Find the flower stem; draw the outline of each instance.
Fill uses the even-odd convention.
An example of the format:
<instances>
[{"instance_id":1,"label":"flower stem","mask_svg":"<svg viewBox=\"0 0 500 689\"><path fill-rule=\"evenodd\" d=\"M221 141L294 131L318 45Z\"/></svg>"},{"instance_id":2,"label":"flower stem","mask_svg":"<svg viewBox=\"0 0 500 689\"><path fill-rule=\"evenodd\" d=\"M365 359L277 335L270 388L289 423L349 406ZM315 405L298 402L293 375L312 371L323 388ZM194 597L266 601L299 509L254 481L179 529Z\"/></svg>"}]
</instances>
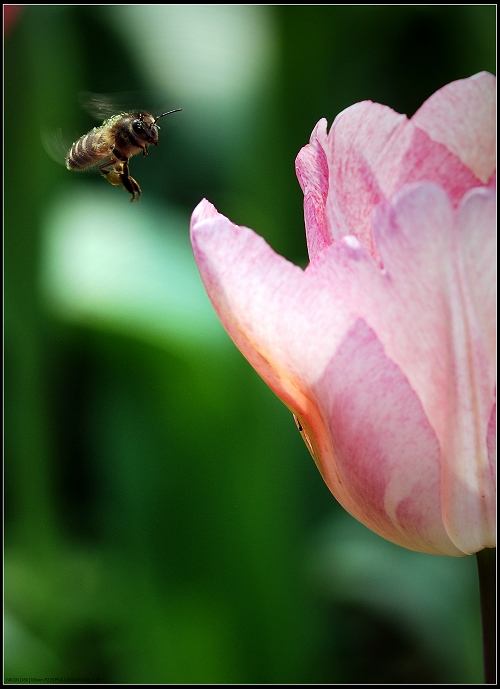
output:
<instances>
[{"instance_id":1,"label":"flower stem","mask_svg":"<svg viewBox=\"0 0 500 689\"><path fill-rule=\"evenodd\" d=\"M485 684L496 684L496 549L492 548L486 548L476 553L478 567L482 625L483 651L484 679Z\"/></svg>"}]
</instances>

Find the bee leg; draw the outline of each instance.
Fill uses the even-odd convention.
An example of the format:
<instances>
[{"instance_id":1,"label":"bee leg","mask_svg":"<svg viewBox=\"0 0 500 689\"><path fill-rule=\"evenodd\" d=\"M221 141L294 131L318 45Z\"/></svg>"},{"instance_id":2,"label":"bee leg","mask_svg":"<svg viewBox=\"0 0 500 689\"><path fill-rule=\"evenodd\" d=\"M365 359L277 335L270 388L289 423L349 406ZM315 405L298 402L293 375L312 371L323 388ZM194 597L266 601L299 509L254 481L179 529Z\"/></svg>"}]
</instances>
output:
<instances>
[{"instance_id":1,"label":"bee leg","mask_svg":"<svg viewBox=\"0 0 500 689\"><path fill-rule=\"evenodd\" d=\"M122 160L108 161L99 166L99 170L103 177L111 184L115 186L122 185L126 191L127 191L132 195L131 202L138 200L141 196L142 192L140 187L136 180L131 177L129 172L128 159L120 155Z\"/></svg>"},{"instance_id":2,"label":"bee leg","mask_svg":"<svg viewBox=\"0 0 500 689\"><path fill-rule=\"evenodd\" d=\"M120 181L124 188L130 193L132 197L130 200L130 203L140 199L142 192L140 187L136 180L130 176L128 162L128 160L123 162L122 166L122 170L120 174Z\"/></svg>"},{"instance_id":3,"label":"bee leg","mask_svg":"<svg viewBox=\"0 0 500 689\"><path fill-rule=\"evenodd\" d=\"M120 179L121 183L126 190L132 195L130 202L133 202L140 199L142 192L140 187L136 180L129 175L121 174Z\"/></svg>"},{"instance_id":4,"label":"bee leg","mask_svg":"<svg viewBox=\"0 0 500 689\"><path fill-rule=\"evenodd\" d=\"M104 178L111 184L115 186L122 184L121 175L123 165L119 163L108 161L99 166L99 171Z\"/></svg>"}]
</instances>

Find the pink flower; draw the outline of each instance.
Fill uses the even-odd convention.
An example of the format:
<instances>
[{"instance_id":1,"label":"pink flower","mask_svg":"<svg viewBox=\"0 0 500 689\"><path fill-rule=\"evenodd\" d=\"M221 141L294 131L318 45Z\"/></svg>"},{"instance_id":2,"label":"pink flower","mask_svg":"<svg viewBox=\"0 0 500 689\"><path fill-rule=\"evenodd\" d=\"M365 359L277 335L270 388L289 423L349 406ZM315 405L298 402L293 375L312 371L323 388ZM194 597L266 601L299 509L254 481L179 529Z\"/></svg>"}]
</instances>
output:
<instances>
[{"instance_id":1,"label":"pink flower","mask_svg":"<svg viewBox=\"0 0 500 689\"><path fill-rule=\"evenodd\" d=\"M325 119L316 124L309 144L300 151L295 165L302 189L310 263L304 271L278 255L254 231L233 224L204 199L192 213L191 234L195 256L206 290L225 328L245 357L294 414L301 433L329 489L346 510L379 535L411 550L456 556L475 553L485 547L495 547L496 399L496 304L495 77L485 72L450 84L435 93L410 120L387 107L371 102L358 103L339 114L328 133Z\"/></svg>"}]
</instances>

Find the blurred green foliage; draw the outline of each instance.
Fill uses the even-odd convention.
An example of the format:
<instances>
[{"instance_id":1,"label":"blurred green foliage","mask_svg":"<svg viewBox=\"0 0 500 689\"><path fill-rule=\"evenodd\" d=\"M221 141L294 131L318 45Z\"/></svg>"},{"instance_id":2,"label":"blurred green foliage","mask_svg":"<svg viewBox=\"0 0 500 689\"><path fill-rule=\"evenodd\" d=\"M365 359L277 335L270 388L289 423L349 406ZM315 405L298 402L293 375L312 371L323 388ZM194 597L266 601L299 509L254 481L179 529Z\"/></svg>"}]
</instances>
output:
<instances>
[{"instance_id":1,"label":"blurred green foliage","mask_svg":"<svg viewBox=\"0 0 500 689\"><path fill-rule=\"evenodd\" d=\"M238 353L219 324L204 293L189 246L188 227L191 210L205 196L234 221L252 227L291 261L306 264L301 192L294 174L294 158L321 116L331 123L338 112L358 100L374 99L410 116L439 86L482 70L495 71L496 6L184 6L176 5L68 6L30 5L16 17L5 39L5 234L5 678L72 678L83 683L481 683L480 639L474 558L448 559L409 553L376 537L342 511L323 484L289 414ZM183 112L163 120L159 147L147 158L133 158L131 169L143 188L141 203L131 205L122 190L106 184L98 175L69 173L50 158L42 143L59 130L69 143L96 124L78 106L79 92L147 94L136 107L183 108Z\"/></svg>"}]
</instances>

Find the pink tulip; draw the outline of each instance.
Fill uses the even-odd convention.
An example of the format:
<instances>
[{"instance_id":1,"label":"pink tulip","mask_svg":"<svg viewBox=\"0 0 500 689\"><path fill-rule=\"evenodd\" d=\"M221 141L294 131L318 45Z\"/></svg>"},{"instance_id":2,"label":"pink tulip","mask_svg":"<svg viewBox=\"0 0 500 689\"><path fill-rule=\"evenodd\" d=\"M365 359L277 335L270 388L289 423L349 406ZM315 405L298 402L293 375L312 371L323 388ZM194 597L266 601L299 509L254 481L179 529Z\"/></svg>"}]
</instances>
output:
<instances>
[{"instance_id":1,"label":"pink tulip","mask_svg":"<svg viewBox=\"0 0 500 689\"><path fill-rule=\"evenodd\" d=\"M496 401L496 206L495 181L496 79L486 72L445 86L428 99L411 119L377 103L361 102L338 114L328 134L326 120L320 120L295 163L304 198L305 221L310 263L304 271L278 255L253 230L235 225L204 199L193 212L190 229L195 256L206 290L227 332L250 363L293 413L306 444L329 489L348 512L382 537L411 550L461 557L495 545Z\"/></svg>"}]
</instances>

